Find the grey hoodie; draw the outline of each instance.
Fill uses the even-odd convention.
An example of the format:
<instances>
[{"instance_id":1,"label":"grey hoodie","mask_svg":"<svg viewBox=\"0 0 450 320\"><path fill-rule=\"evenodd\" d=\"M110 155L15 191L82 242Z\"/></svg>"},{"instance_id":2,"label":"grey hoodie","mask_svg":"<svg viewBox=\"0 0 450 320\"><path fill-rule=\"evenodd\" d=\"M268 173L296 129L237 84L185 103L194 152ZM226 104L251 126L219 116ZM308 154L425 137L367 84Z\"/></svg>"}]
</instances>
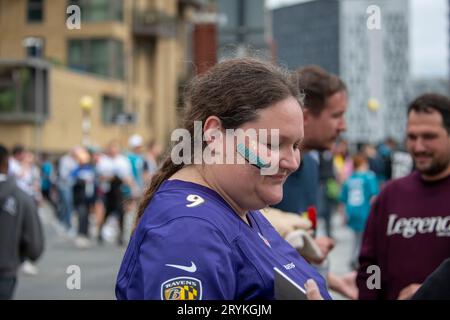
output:
<instances>
[{"instance_id":1,"label":"grey hoodie","mask_svg":"<svg viewBox=\"0 0 450 320\"><path fill-rule=\"evenodd\" d=\"M32 198L20 189L16 184L14 178L9 177L5 180L3 174L0 178L0 277L15 277L17 273L18 268L24 259L37 260L43 252L44 244L43 234L36 207Z\"/></svg>"}]
</instances>

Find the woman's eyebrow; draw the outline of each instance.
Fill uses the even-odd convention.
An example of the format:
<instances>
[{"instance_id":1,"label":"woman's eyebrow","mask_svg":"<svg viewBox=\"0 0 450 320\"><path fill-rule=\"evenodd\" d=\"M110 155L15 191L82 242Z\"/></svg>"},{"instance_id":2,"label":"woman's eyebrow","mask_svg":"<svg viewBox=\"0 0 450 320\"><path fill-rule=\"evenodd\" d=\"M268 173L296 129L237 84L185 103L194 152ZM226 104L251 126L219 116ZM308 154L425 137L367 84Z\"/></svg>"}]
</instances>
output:
<instances>
[{"instance_id":1,"label":"woman's eyebrow","mask_svg":"<svg viewBox=\"0 0 450 320\"><path fill-rule=\"evenodd\" d=\"M297 143L302 143L304 139L304 136L300 137L297 139L296 140L289 136L283 135L279 135L280 139L280 141L291 140L295 140L296 144Z\"/></svg>"}]
</instances>

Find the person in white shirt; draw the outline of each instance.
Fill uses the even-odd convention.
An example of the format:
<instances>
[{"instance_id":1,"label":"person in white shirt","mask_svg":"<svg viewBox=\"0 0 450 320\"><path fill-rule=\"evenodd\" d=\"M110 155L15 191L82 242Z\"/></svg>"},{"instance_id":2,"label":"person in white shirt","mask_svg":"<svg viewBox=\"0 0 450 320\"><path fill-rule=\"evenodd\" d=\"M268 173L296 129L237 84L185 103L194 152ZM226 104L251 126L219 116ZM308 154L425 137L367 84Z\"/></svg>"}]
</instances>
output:
<instances>
[{"instance_id":1,"label":"person in white shirt","mask_svg":"<svg viewBox=\"0 0 450 320\"><path fill-rule=\"evenodd\" d=\"M117 241L118 245L123 245L124 213L125 215L124 205L124 201L127 196L136 192L136 187L133 181L131 165L127 157L126 157L120 153L120 146L117 141L113 141L107 146L105 155L101 156L96 167L97 173L100 178L100 187L104 202L105 212L105 216L100 223L99 227L98 236L99 243L103 243L102 230L107 217L111 214L115 213L117 215L119 222L119 233Z\"/></svg>"},{"instance_id":2,"label":"person in white shirt","mask_svg":"<svg viewBox=\"0 0 450 320\"><path fill-rule=\"evenodd\" d=\"M9 159L8 168L8 175L16 178L16 180L20 178L22 174L22 162L25 156L25 150L23 146L21 145L17 145L13 147L12 151L12 155Z\"/></svg>"}]
</instances>

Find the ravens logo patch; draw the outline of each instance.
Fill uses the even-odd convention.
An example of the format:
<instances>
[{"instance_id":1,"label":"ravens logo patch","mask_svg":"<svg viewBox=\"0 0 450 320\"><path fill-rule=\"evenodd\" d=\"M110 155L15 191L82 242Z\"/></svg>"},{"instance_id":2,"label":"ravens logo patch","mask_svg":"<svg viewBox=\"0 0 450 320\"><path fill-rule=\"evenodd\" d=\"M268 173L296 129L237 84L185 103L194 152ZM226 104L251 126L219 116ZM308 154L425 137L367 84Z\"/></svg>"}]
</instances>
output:
<instances>
[{"instance_id":1,"label":"ravens logo patch","mask_svg":"<svg viewBox=\"0 0 450 320\"><path fill-rule=\"evenodd\" d=\"M178 277L165 281L161 286L161 300L202 300L202 288L201 281L197 279L189 277Z\"/></svg>"}]
</instances>

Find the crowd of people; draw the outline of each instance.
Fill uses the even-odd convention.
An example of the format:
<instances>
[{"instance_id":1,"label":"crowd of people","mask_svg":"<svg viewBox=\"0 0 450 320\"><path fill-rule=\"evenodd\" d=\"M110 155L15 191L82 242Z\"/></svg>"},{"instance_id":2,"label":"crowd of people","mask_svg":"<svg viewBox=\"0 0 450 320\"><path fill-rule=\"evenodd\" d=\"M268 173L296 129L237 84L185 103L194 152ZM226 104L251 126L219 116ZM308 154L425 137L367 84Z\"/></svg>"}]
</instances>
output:
<instances>
[{"instance_id":1,"label":"crowd of people","mask_svg":"<svg viewBox=\"0 0 450 320\"><path fill-rule=\"evenodd\" d=\"M91 247L95 238L100 246L104 243L104 227L109 217L115 217L117 227L112 234L117 236L112 240L122 247L127 241L124 232L125 214L132 215L144 190L157 170L161 149L160 145L154 141L145 144L143 139L138 133L129 137L127 150L122 150L119 141L112 141L102 150L90 147L76 146L60 156L44 153L37 156L31 150L27 150L21 145L16 145L10 150L0 145L1 166L0 179L0 283L0 300L12 298L17 279L17 274L20 268L25 274L36 275L40 272L35 262L42 254L44 250L43 211L48 210L52 212L50 220L58 237L64 240L72 241L75 247L84 250Z\"/></svg>"},{"instance_id":2,"label":"crowd of people","mask_svg":"<svg viewBox=\"0 0 450 320\"><path fill-rule=\"evenodd\" d=\"M60 236L73 239L76 246L83 249L90 247L92 243L92 237L97 237L99 244L103 243L103 229L105 222L109 216L113 215L117 217L119 228L116 241L118 245L123 245L124 215L134 209L140 196L159 166L157 162L161 152L161 148L156 142L152 141L145 145L143 138L136 134L129 138L127 150L122 150L119 141L112 141L102 150L95 148L76 146L60 157L53 156L43 153L40 159L36 159L33 153L18 145L13 147L9 161L8 175L14 177L19 187L33 199L38 208L46 202L54 213L55 228ZM90 226L93 221L96 225Z\"/></svg>"}]
</instances>

